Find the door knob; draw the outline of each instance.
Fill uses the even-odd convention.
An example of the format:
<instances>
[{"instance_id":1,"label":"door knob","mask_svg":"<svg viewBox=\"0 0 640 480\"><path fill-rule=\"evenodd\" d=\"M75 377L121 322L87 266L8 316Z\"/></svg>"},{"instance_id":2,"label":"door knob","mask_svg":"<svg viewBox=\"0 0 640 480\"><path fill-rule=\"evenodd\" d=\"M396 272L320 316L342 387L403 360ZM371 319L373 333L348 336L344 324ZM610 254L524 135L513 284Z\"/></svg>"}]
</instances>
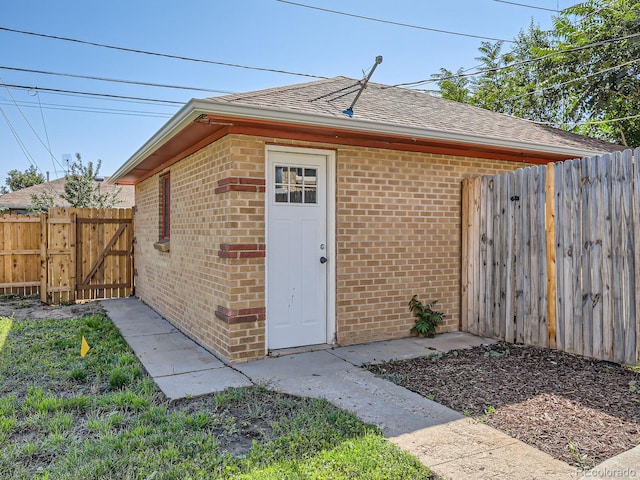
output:
<instances>
[{"instance_id":1,"label":"door knob","mask_svg":"<svg viewBox=\"0 0 640 480\"><path fill-rule=\"evenodd\" d=\"M327 258L323 256L324 257L320 257L320 263L325 264L327 262Z\"/></svg>"}]
</instances>

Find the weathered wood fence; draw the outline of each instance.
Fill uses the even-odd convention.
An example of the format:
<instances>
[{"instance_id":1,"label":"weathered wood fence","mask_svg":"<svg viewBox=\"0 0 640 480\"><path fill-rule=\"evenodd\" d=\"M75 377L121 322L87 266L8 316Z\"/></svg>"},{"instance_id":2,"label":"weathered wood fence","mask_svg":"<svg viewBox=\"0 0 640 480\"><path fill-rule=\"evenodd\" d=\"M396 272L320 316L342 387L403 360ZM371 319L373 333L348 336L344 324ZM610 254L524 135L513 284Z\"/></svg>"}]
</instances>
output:
<instances>
[{"instance_id":1,"label":"weathered wood fence","mask_svg":"<svg viewBox=\"0 0 640 480\"><path fill-rule=\"evenodd\" d=\"M133 209L100 209L54 208L40 215L0 215L0 294L40 295L42 302L54 304L101 298L116 298L130 296L133 291Z\"/></svg>"},{"instance_id":2,"label":"weathered wood fence","mask_svg":"<svg viewBox=\"0 0 640 480\"><path fill-rule=\"evenodd\" d=\"M634 158L640 162L640 149L523 169L512 173L467 179L463 183L462 330L511 342L543 346L619 363L640 364L640 168L634 168Z\"/></svg>"}]
</instances>

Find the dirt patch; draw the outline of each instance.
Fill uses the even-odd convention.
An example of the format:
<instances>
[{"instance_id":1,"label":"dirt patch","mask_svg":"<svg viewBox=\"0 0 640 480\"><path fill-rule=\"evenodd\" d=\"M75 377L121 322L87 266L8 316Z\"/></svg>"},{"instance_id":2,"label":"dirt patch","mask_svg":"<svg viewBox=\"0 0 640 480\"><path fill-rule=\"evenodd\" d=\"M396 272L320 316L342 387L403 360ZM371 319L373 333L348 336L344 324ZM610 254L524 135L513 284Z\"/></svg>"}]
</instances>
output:
<instances>
[{"instance_id":1,"label":"dirt patch","mask_svg":"<svg viewBox=\"0 0 640 480\"><path fill-rule=\"evenodd\" d=\"M62 305L52 306L42 304L38 297L28 297L4 296L0 301L0 317L8 317L17 320L42 320L57 319L61 320L75 318L105 312L98 301L87 302L82 304Z\"/></svg>"},{"instance_id":2,"label":"dirt patch","mask_svg":"<svg viewBox=\"0 0 640 480\"><path fill-rule=\"evenodd\" d=\"M558 459L582 468L589 468L640 443L640 369L633 370L611 363L592 360L582 357L542 348L500 344L450 352L442 355L370 366L370 371L462 413L475 418L547 453Z\"/></svg>"}]
</instances>

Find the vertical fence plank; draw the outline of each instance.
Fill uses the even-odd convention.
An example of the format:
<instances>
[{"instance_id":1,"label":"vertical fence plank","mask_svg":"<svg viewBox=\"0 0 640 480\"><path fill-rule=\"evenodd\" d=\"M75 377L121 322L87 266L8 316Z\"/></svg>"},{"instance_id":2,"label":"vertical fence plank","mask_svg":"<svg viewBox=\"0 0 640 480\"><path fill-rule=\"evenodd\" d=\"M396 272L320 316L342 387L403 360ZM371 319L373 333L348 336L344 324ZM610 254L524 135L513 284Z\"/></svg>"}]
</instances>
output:
<instances>
[{"instance_id":1,"label":"vertical fence plank","mask_svg":"<svg viewBox=\"0 0 640 480\"><path fill-rule=\"evenodd\" d=\"M613 341L614 319L612 288L616 288L613 279L612 223L611 199L612 191L612 156L608 154L602 156L602 162L600 163L601 195L602 200L601 207L601 221L600 225L602 242L602 302L603 310L602 341L602 359L609 360L613 360Z\"/></svg>"},{"instance_id":2,"label":"vertical fence plank","mask_svg":"<svg viewBox=\"0 0 640 480\"><path fill-rule=\"evenodd\" d=\"M547 345L552 348L556 348L556 317L557 303L556 238L555 169L555 165L551 163L546 166L545 199L545 228L547 252L547 283L546 287L547 295Z\"/></svg>"},{"instance_id":3,"label":"vertical fence plank","mask_svg":"<svg viewBox=\"0 0 640 480\"><path fill-rule=\"evenodd\" d=\"M465 332L469 332L469 271L471 267L470 263L473 258L469 249L469 236L471 228L471 210L470 201L471 197L470 186L470 182L468 178L462 179L461 198L461 219L462 223L461 238L461 327L461 331Z\"/></svg>"},{"instance_id":4,"label":"vertical fence plank","mask_svg":"<svg viewBox=\"0 0 640 480\"><path fill-rule=\"evenodd\" d=\"M555 209L556 231L556 264L557 298L556 321L556 349L565 350L565 322L567 305L564 268L566 259L565 202L565 191L564 162L559 162L555 164Z\"/></svg>"},{"instance_id":5,"label":"vertical fence plank","mask_svg":"<svg viewBox=\"0 0 640 480\"><path fill-rule=\"evenodd\" d=\"M591 228L592 227L591 210L590 206L592 201L590 193L592 181L590 167L590 159L587 156L580 161L581 167L581 185L579 202L581 202L581 223L582 239L580 251L582 252L580 268L581 284L581 308L583 324L582 325L582 341L583 349L581 353L587 356L591 356L593 349L592 326L592 295L590 270L592 267L592 261L591 254L593 242Z\"/></svg>"},{"instance_id":6,"label":"vertical fence plank","mask_svg":"<svg viewBox=\"0 0 640 480\"><path fill-rule=\"evenodd\" d=\"M526 181L528 189L526 197L520 200L526 205L528 210L527 214L523 220L526 224L527 228L522 230L527 234L525 238L525 260L527 267L525 274L526 281L522 288L525 293L525 303L527 310L524 317L525 322L524 327L524 344L538 345L538 327L539 317L538 313L539 281L539 266L537 262L537 252L539 248L536 232L538 171L537 167L528 168L528 173Z\"/></svg>"},{"instance_id":7,"label":"vertical fence plank","mask_svg":"<svg viewBox=\"0 0 640 480\"><path fill-rule=\"evenodd\" d=\"M480 180L480 193L481 191L480 213L480 281L478 286L480 291L480 303L478 311L478 334L484 336L489 336L486 326L489 313L489 307L487 304L487 292L489 289L487 283L490 278L488 271L490 271L489 262L490 255L489 246L489 229L488 225L491 218L490 212L491 208L489 198L489 177L484 176Z\"/></svg>"},{"instance_id":8,"label":"vertical fence plank","mask_svg":"<svg viewBox=\"0 0 640 480\"><path fill-rule=\"evenodd\" d=\"M640 147L633 152L634 170L634 195L633 199L634 239L634 244L635 276L636 286L640 285L640 164ZM636 290L634 299L636 307L635 332L635 360L633 364L640 365L640 293Z\"/></svg>"},{"instance_id":9,"label":"vertical fence plank","mask_svg":"<svg viewBox=\"0 0 640 480\"><path fill-rule=\"evenodd\" d=\"M474 222L470 237L470 249L471 255L469 269L470 276L469 303L469 309L471 313L469 320L469 332L478 335L479 331L480 293L480 237L481 233L480 206L481 201L480 176L471 180L470 185L472 194L471 203L471 214Z\"/></svg>"},{"instance_id":10,"label":"vertical fence plank","mask_svg":"<svg viewBox=\"0 0 640 480\"><path fill-rule=\"evenodd\" d=\"M612 270L612 295L613 307L612 311L614 327L613 332L613 356L612 361L619 362L623 362L624 342L623 331L624 325L623 317L624 313L622 293L623 273L622 248L623 244L622 221L622 180L623 172L621 155L616 152L613 156L611 175L611 206L612 228L612 253L613 257Z\"/></svg>"},{"instance_id":11,"label":"vertical fence plank","mask_svg":"<svg viewBox=\"0 0 640 480\"><path fill-rule=\"evenodd\" d=\"M563 343L565 351L573 353L574 351L572 319L574 314L574 295L572 273L574 270L573 266L574 246L574 236L573 231L575 227L574 214L574 196L572 168L572 162L565 162L563 166L564 194L563 210L561 218L562 222L561 224L564 242L563 261L564 319L563 331L564 335Z\"/></svg>"},{"instance_id":12,"label":"vertical fence plank","mask_svg":"<svg viewBox=\"0 0 640 480\"><path fill-rule=\"evenodd\" d=\"M503 304L501 295L504 269L502 267L504 251L502 227L502 183L499 175L494 175L492 181L493 188L492 195L492 201L494 205L492 219L493 223L492 236L492 250L493 256L492 267L493 275L491 316L488 318L491 326L492 337L503 339L501 335L501 325L503 322L501 309Z\"/></svg>"},{"instance_id":13,"label":"vertical fence plank","mask_svg":"<svg viewBox=\"0 0 640 480\"><path fill-rule=\"evenodd\" d=\"M632 167L632 150L626 150L622 153L621 166L622 200L621 237L622 243L621 247L622 263L622 305L623 343L620 354L624 363L633 363L635 359L635 339L636 321L635 298L636 292L632 216L633 176Z\"/></svg>"},{"instance_id":14,"label":"vertical fence plank","mask_svg":"<svg viewBox=\"0 0 640 480\"><path fill-rule=\"evenodd\" d=\"M571 172L571 182L572 190L570 193L573 199L572 204L572 252L570 276L573 304L573 316L572 320L573 328L573 332L566 331L571 335L572 350L574 354L582 354L583 350L583 332L581 275L581 257L582 243L581 220L582 216L580 199L581 179L581 160L575 160L570 162Z\"/></svg>"},{"instance_id":15,"label":"vertical fence plank","mask_svg":"<svg viewBox=\"0 0 640 480\"><path fill-rule=\"evenodd\" d=\"M505 281L505 310L504 314L505 322L505 328L504 339L508 342L515 342L514 322L515 314L515 290L514 286L515 266L514 258L515 226L515 199L514 195L515 175L514 173L505 174L506 184L506 190L504 194L504 198L506 214L505 215L506 228L505 232L506 244L506 251L504 255Z\"/></svg>"},{"instance_id":16,"label":"vertical fence plank","mask_svg":"<svg viewBox=\"0 0 640 480\"><path fill-rule=\"evenodd\" d=\"M508 211L507 206L510 200L507 196L508 184L508 179L507 175L497 175L495 179L497 187L496 199L497 205L496 213L497 227L494 228L494 236L497 245L495 251L496 258L497 278L495 295L498 303L494 320L494 329L497 338L504 340L506 333L506 324L507 320L506 311L507 292L508 288L507 283L507 276L508 266L512 260L507 248L508 222Z\"/></svg>"},{"instance_id":17,"label":"vertical fence plank","mask_svg":"<svg viewBox=\"0 0 640 480\"><path fill-rule=\"evenodd\" d=\"M48 302L47 286L48 284L48 260L47 256L48 242L48 216L45 212L40 215L40 296L41 302L46 303Z\"/></svg>"},{"instance_id":18,"label":"vertical fence plank","mask_svg":"<svg viewBox=\"0 0 640 480\"><path fill-rule=\"evenodd\" d=\"M515 204L514 211L514 225L515 231L514 242L515 260L516 266L514 280L515 302L514 329L514 342L521 343L524 341L523 330L524 323L523 314L526 311L524 293L521 288L524 282L525 268L524 258L525 254L522 241L524 224L523 219L523 199L525 195L524 179L525 169L522 169L515 172L514 197Z\"/></svg>"},{"instance_id":19,"label":"vertical fence plank","mask_svg":"<svg viewBox=\"0 0 640 480\"><path fill-rule=\"evenodd\" d=\"M591 236L590 251L591 257L590 266L587 274L590 275L591 295L588 300L591 304L591 326L591 355L596 358L602 358L602 336L603 314L602 289L602 228L601 206L603 202L602 195L602 172L601 165L604 160L600 157L592 157L589 166L591 179L589 191L591 198L589 206L590 232Z\"/></svg>"},{"instance_id":20,"label":"vertical fence plank","mask_svg":"<svg viewBox=\"0 0 640 480\"><path fill-rule=\"evenodd\" d=\"M541 346L548 346L548 306L547 283L547 251L545 225L546 205L546 166L537 166L536 197L535 201L536 205L535 230L537 247L536 258L536 264L538 265L537 288L537 319L538 317L536 336L537 344Z\"/></svg>"}]
</instances>

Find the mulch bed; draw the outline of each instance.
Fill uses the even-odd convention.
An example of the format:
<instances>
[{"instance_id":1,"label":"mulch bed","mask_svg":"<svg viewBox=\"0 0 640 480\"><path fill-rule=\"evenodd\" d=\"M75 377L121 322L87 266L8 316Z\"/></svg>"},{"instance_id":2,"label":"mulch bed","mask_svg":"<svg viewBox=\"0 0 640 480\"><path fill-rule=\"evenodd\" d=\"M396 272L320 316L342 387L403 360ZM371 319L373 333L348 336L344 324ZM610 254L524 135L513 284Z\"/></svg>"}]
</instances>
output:
<instances>
[{"instance_id":1,"label":"mulch bed","mask_svg":"<svg viewBox=\"0 0 640 480\"><path fill-rule=\"evenodd\" d=\"M370 371L464 414L475 418L547 453L558 459L581 468L589 468L640 443L640 369L633 370L612 363L599 361L543 348L498 343L493 345L455 351L439 356L392 362L368 366Z\"/></svg>"}]
</instances>

